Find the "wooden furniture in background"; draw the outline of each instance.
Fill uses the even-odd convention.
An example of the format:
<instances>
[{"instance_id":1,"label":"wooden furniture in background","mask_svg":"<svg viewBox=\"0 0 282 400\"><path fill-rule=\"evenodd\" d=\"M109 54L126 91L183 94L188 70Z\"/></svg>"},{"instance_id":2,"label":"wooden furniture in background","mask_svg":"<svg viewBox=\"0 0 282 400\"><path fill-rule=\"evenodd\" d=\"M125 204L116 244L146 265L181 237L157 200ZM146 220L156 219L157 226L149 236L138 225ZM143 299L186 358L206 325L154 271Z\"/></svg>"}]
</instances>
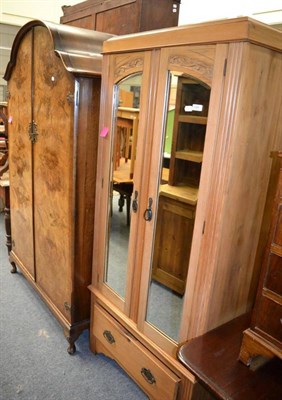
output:
<instances>
[{"instance_id":1,"label":"wooden furniture in background","mask_svg":"<svg viewBox=\"0 0 282 400\"><path fill-rule=\"evenodd\" d=\"M61 23L76 26L83 28L115 34L121 35L131 33L174 26L178 24L180 0L156 0L152 1L148 0L87 0L72 6L63 6L62 9L64 14L60 20Z\"/></svg>"},{"instance_id":2,"label":"wooden furniture in background","mask_svg":"<svg viewBox=\"0 0 282 400\"><path fill-rule=\"evenodd\" d=\"M209 391L214 398L222 400L228 399L231 400L280 400L282 397L282 384L281 380L282 372L282 361L278 359L273 359L269 364L254 372L249 369L238 360L238 355L242 338L242 332L250 325L250 314L246 314L235 319L191 341L180 346L178 353L178 357L180 361L190 372L194 374L198 382Z\"/></svg>"},{"instance_id":3,"label":"wooden furniture in background","mask_svg":"<svg viewBox=\"0 0 282 400\"><path fill-rule=\"evenodd\" d=\"M115 160L114 161L114 169L113 190L118 192L120 196L118 204L119 206L119 211L122 212L123 210L124 203L126 203L126 210L127 214L126 218L128 227L130 224L130 211L131 197L133 190L133 181L134 169L136 154L137 135L139 119L139 109L131 107L118 107L117 114L117 121L116 126L117 132L114 145ZM131 93L132 95L129 99L133 99L133 93L120 90L120 98L125 99L126 97L125 93Z\"/></svg>"},{"instance_id":4,"label":"wooden furniture in background","mask_svg":"<svg viewBox=\"0 0 282 400\"><path fill-rule=\"evenodd\" d=\"M271 167L270 152L282 147L282 139L278 122L280 110L280 92L278 86L281 68L281 33L266 25L247 18L232 19L110 39L104 43L103 52L102 104L100 118L101 127L111 127L107 136L99 138L95 230L92 291L92 307L90 336L92 352L102 352L115 359L152 399L197 399L199 387L194 375L178 361L176 355L178 344L197 337L250 310L254 302L259 275L260 264L256 260L261 225ZM168 183L166 187L166 197L174 201L170 208L176 215L176 207L194 201L194 229L181 244L179 258L186 258L187 275L183 295L176 294L165 285L155 282L152 276L152 262L155 253L157 232L159 228L158 209L162 211L162 182L167 172L163 173L164 146L170 82L181 76L210 89L208 117L205 121L205 134L200 175L196 186L195 176L186 165L182 171L187 175L184 181ZM128 252L122 252L124 263L118 261L116 244L111 254L112 238L110 211L111 201L113 146L115 140L117 103L113 93L118 93L120 82L130 81L136 75L140 76L141 88L137 147L133 181L134 204L126 247ZM114 286L115 282L123 280L125 290ZM168 256L173 260L175 250L171 245ZM203 392L201 399L211 398L208 393ZM174 226L174 233L181 234Z\"/></svg>"},{"instance_id":5,"label":"wooden furniture in background","mask_svg":"<svg viewBox=\"0 0 282 400\"><path fill-rule=\"evenodd\" d=\"M187 78L180 77L178 81L173 133L173 139L171 155L170 167L169 184L173 186L178 186L199 187L199 182L205 139L205 134L208 116L210 89L195 81ZM188 173L191 168L192 173Z\"/></svg>"},{"instance_id":6,"label":"wooden furniture in background","mask_svg":"<svg viewBox=\"0 0 282 400\"><path fill-rule=\"evenodd\" d=\"M11 236L11 231L10 210L10 186L9 179L4 176L0 178L0 186L2 197L4 201L4 212L5 228L6 240L6 244L8 251L9 255L12 247Z\"/></svg>"},{"instance_id":7,"label":"wooden furniture in background","mask_svg":"<svg viewBox=\"0 0 282 400\"><path fill-rule=\"evenodd\" d=\"M117 113L117 142L120 144L117 147L116 152L118 160L116 160L116 164L120 165L120 158L123 156L125 163L129 162L129 176L127 179L132 179L134 174L134 169L136 154L137 134L138 130L139 116L139 109L135 108L119 107ZM120 145L121 141L120 137L122 133L122 130L124 130L124 138L123 136L124 150L122 155L121 152Z\"/></svg>"},{"instance_id":8,"label":"wooden furniture in background","mask_svg":"<svg viewBox=\"0 0 282 400\"><path fill-rule=\"evenodd\" d=\"M3 204L5 216L6 242L9 252L11 248L10 220L9 209L9 170L8 147L8 117L7 102L1 102L0 105L0 187L1 191L0 196L2 202L1 207Z\"/></svg>"},{"instance_id":9,"label":"wooden furniture in background","mask_svg":"<svg viewBox=\"0 0 282 400\"><path fill-rule=\"evenodd\" d=\"M132 91L129 92L125 90L120 89L119 94L119 106L122 107L126 107L133 108L133 104L134 94Z\"/></svg>"},{"instance_id":10,"label":"wooden furniture in background","mask_svg":"<svg viewBox=\"0 0 282 400\"><path fill-rule=\"evenodd\" d=\"M276 356L282 359L282 151L274 156L274 163L278 164L279 176L278 174L277 188L272 207L272 221L265 252L255 306L253 311L251 324L249 329L245 329L240 354L240 360L252 368L257 364L263 363Z\"/></svg>"},{"instance_id":11,"label":"wooden furniture in background","mask_svg":"<svg viewBox=\"0 0 282 400\"><path fill-rule=\"evenodd\" d=\"M31 21L20 29L13 44L10 60L4 78L8 81L9 99L9 153L12 248L9 256L15 273L17 265L25 276L38 292L62 325L69 344L68 353L73 353L75 349L74 342L81 332L89 326L90 296L87 287L91 279L91 266L93 242L93 230L96 160L98 131L98 119L100 96L101 50L103 41L112 36L110 35L38 21Z\"/></svg>"},{"instance_id":12,"label":"wooden furniture in background","mask_svg":"<svg viewBox=\"0 0 282 400\"><path fill-rule=\"evenodd\" d=\"M7 141L8 143L8 117L7 104L6 102L2 102L1 104L0 102L0 152L3 153L7 152L8 148Z\"/></svg>"}]
</instances>

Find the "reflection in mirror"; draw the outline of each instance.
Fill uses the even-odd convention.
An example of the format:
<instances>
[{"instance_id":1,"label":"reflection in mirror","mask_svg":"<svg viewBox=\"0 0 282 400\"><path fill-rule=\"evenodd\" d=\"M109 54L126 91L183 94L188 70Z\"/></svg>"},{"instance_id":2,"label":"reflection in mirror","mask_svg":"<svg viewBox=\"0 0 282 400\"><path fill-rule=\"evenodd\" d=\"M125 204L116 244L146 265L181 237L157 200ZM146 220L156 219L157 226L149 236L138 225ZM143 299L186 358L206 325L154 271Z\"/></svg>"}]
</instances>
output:
<instances>
[{"instance_id":1,"label":"reflection in mirror","mask_svg":"<svg viewBox=\"0 0 282 400\"><path fill-rule=\"evenodd\" d=\"M164 132L162 167L159 176L158 208L155 229L155 235L153 247L151 280L148 299L146 320L155 327L173 340L178 341L182 310L193 232L202 162L209 103L210 89L206 84L188 76L183 76L177 72L169 74L169 94L167 102L166 121Z\"/></svg>"},{"instance_id":2,"label":"reflection in mirror","mask_svg":"<svg viewBox=\"0 0 282 400\"><path fill-rule=\"evenodd\" d=\"M114 135L112 157L112 170L109 188L109 203L110 205L108 227L108 255L105 267L105 281L109 287L117 293L120 297L125 298L126 279L128 256L128 249L130 230L130 209L131 199L134 183L134 170L139 117L140 97L142 74L135 74L126 78L115 86L116 100L114 114L115 116L113 129Z\"/></svg>"}]
</instances>

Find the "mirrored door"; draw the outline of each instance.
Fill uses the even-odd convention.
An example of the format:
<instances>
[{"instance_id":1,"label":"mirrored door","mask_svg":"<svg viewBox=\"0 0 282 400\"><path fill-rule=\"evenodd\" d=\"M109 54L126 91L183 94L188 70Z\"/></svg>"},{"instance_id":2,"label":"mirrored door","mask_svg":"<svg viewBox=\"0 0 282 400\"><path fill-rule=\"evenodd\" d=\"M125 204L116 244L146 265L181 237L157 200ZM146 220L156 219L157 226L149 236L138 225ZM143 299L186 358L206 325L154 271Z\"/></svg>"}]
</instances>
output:
<instances>
[{"instance_id":1,"label":"mirrored door","mask_svg":"<svg viewBox=\"0 0 282 400\"><path fill-rule=\"evenodd\" d=\"M127 269L129 253L129 243L131 227L131 213L136 211L138 198L136 193L133 193L135 171L136 151L138 135L142 73L136 73L127 77L115 85L114 89L115 93L114 116L113 130L114 136L112 142L112 165L109 184L109 198L107 248L107 255L105 263L105 268L104 281L120 298L125 299Z\"/></svg>"},{"instance_id":2,"label":"mirrored door","mask_svg":"<svg viewBox=\"0 0 282 400\"><path fill-rule=\"evenodd\" d=\"M210 87L205 83L189 75L171 71L168 76L169 86L163 135L162 164L159 173L158 193L155 207L157 211L154 229L154 240L152 248L150 280L146 316L146 322L174 341L178 342L182 311L196 211L204 147L210 95Z\"/></svg>"}]
</instances>

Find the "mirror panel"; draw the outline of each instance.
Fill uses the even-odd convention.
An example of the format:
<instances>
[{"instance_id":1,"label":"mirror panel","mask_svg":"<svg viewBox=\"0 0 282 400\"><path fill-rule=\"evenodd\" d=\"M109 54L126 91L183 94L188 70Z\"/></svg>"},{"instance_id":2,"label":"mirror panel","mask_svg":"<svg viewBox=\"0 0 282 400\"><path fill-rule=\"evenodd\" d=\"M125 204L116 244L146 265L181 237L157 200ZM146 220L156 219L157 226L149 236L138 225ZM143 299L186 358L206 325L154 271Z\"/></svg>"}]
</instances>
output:
<instances>
[{"instance_id":1,"label":"mirror panel","mask_svg":"<svg viewBox=\"0 0 282 400\"><path fill-rule=\"evenodd\" d=\"M105 267L104 282L123 299L125 298L127 266L128 262L128 253L130 233L130 222L131 200L134 184L134 170L136 154L136 148L138 129L142 74L134 74L124 79L115 86L115 90L116 98L114 110L114 127L113 125L114 138L112 142L112 169L109 187L108 237L107 257Z\"/></svg>"},{"instance_id":2,"label":"mirror panel","mask_svg":"<svg viewBox=\"0 0 282 400\"><path fill-rule=\"evenodd\" d=\"M185 291L196 210L204 147L210 93L210 89L206 84L191 77L172 71L169 75L169 94L167 102L166 119L163 139L162 165L159 175L159 187L157 203L157 214L155 226L151 271L151 278L148 297L146 321L176 342L178 341L184 295Z\"/></svg>"}]
</instances>

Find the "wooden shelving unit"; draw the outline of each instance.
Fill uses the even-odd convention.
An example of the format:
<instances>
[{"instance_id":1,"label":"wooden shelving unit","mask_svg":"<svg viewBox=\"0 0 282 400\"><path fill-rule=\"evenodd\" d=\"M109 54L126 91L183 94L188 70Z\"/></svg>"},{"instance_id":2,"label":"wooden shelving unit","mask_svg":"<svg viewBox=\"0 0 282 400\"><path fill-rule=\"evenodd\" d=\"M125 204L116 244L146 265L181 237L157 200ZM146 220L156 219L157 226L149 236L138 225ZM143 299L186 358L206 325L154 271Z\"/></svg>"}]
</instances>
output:
<instances>
[{"instance_id":1,"label":"wooden shelving unit","mask_svg":"<svg viewBox=\"0 0 282 400\"><path fill-rule=\"evenodd\" d=\"M188 150L182 150L180 151L176 151L175 156L176 159L180 159L194 162L199 163L201 163L203 158L203 152Z\"/></svg>"},{"instance_id":2,"label":"wooden shelving unit","mask_svg":"<svg viewBox=\"0 0 282 400\"><path fill-rule=\"evenodd\" d=\"M197 204L198 194L198 188L194 188L187 186L173 186L166 184L160 186L160 196L163 196L177 200L181 202L189 204L194 206Z\"/></svg>"}]
</instances>

